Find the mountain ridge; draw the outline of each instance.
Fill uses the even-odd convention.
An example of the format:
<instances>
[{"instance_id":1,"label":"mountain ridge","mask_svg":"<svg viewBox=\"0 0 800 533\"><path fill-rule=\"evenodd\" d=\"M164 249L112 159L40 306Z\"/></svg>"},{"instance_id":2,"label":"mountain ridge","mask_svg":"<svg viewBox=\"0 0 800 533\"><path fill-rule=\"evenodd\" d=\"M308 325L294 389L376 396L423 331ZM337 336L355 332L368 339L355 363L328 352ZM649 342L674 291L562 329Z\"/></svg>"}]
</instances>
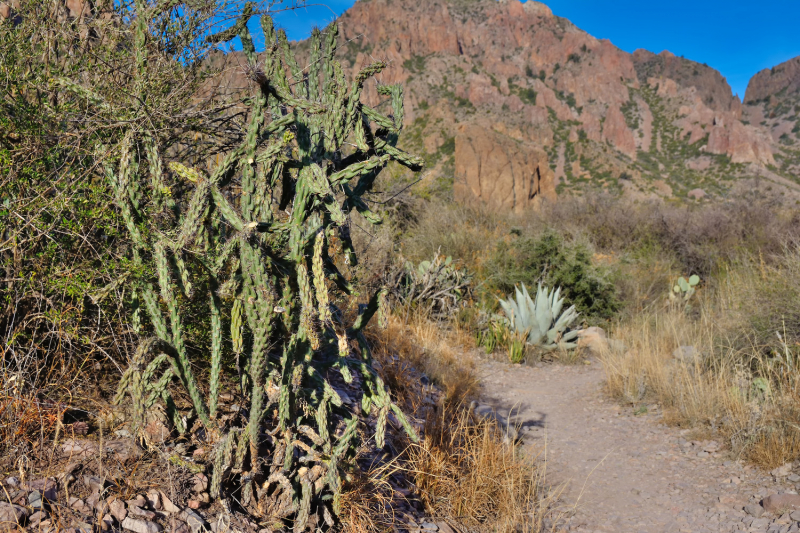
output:
<instances>
[{"instance_id":1,"label":"mountain ridge","mask_svg":"<svg viewBox=\"0 0 800 533\"><path fill-rule=\"evenodd\" d=\"M381 76L381 83L402 83L406 90L408 133L400 140L409 148L424 152L438 174L452 181L453 197L464 202L478 201L499 208L523 210L554 194L545 191L582 194L595 188L642 197L719 197L753 190L753 180L773 179L776 194L797 194L797 176L790 172L776 175L775 142L766 128L743 119L744 106L718 71L667 52L656 54L640 49L631 54L617 48L607 40L597 39L552 12L545 4L531 0L523 4L515 0L359 0L337 20L345 42L339 55L352 71L364 66L376 56L391 63ZM534 154L525 165L513 165L511 144L525 144L524 153ZM525 193L532 179L543 184L533 196ZM365 91L370 105L379 102L375 88ZM492 173L476 172L475 167L490 168L481 162L491 162ZM539 162L534 169L526 168L532 159ZM486 132L482 140L473 126Z\"/></svg>"}]
</instances>

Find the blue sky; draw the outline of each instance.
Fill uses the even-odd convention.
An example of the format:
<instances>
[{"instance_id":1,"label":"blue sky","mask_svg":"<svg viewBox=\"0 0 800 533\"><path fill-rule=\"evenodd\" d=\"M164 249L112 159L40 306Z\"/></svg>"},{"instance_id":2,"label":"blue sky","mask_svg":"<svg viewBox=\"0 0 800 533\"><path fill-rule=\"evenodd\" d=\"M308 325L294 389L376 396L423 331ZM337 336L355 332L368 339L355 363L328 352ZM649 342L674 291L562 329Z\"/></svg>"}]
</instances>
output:
<instances>
[{"instance_id":1,"label":"blue sky","mask_svg":"<svg viewBox=\"0 0 800 533\"><path fill-rule=\"evenodd\" d=\"M569 19L580 28L599 38L606 38L623 50L631 52L638 48L644 48L657 53L665 49L717 69L726 77L736 93L743 97L749 79L756 72L800 55L800 0L762 0L755 2L740 0L591 0L549 0L544 2L558 15ZM354 0L324 0L317 5L279 14L275 17L278 25L284 28L291 39L303 39L308 36L312 27L325 25L352 5Z\"/></svg>"}]
</instances>

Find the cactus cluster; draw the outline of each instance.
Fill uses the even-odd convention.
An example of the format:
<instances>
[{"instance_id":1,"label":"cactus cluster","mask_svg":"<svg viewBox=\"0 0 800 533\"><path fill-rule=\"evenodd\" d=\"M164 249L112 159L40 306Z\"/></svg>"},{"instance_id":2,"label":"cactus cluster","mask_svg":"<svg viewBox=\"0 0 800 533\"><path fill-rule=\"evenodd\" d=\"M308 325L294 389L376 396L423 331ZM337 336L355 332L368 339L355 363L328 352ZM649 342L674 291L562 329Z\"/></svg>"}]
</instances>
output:
<instances>
[{"instance_id":1,"label":"cactus cluster","mask_svg":"<svg viewBox=\"0 0 800 533\"><path fill-rule=\"evenodd\" d=\"M450 256L444 257L437 251L430 260L423 260L416 265L408 261L388 274L386 284L394 298L406 308L415 307L423 309L428 315L437 318L451 317L467 299L469 295L472 278L468 271L457 266Z\"/></svg>"},{"instance_id":2,"label":"cactus cluster","mask_svg":"<svg viewBox=\"0 0 800 533\"><path fill-rule=\"evenodd\" d=\"M395 147L403 119L403 92L399 86L379 85L378 93L386 97L392 114L385 115L360 102L364 82L387 67L380 60L364 68L348 83L335 57L337 25L313 32L307 68L300 68L283 30L276 32L268 15L260 18L267 48L258 57L247 24L253 9L248 5L234 27L210 38L217 43L239 37L257 93L247 100L247 130L242 142L207 172L169 159L170 152L150 133L130 133L104 168L132 242L134 314L142 340L119 386L117 401L130 397L134 430L142 437L148 411L164 408L177 432L184 433L199 422L213 451L211 496L224 498L236 491L236 499L249 511L271 523L281 522L298 532L334 524L339 510L342 466L354 456L358 418L344 403L328 378L332 376L362 388L362 410L376 417L375 445L383 448L388 419L394 419L416 440L413 430L373 368L370 350L362 332L370 319L384 309L385 289L378 290L350 324L335 303L355 290L336 265L354 264L356 258L347 227L353 210L372 223L381 223L364 199L379 172L392 160L418 171L423 161ZM224 362L235 358L241 393L249 402L245 422L235 423L218 416ZM209 383L200 383L185 339L187 327L197 328L203 319L209 331ZM173 396L176 381L191 401L191 412L179 411ZM177 189L190 192L179 202L170 192ZM208 313L195 312L202 305Z\"/></svg>"},{"instance_id":3,"label":"cactus cluster","mask_svg":"<svg viewBox=\"0 0 800 533\"><path fill-rule=\"evenodd\" d=\"M701 282L700 277L696 275L691 275L688 280L681 276L674 285L670 294L670 299L675 300L679 300L682 302L687 303L695 293L697 285Z\"/></svg>"},{"instance_id":4,"label":"cactus cluster","mask_svg":"<svg viewBox=\"0 0 800 533\"><path fill-rule=\"evenodd\" d=\"M514 333L521 334L526 338L528 344L545 350L564 349L571 349L576 348L577 330L568 331L579 315L573 306L563 311L564 299L560 297L560 289L551 290L539 284L535 300L531 298L524 283L521 290L515 286L515 297L510 297L506 300L499 298L501 306L505 313L506 323Z\"/></svg>"}]
</instances>

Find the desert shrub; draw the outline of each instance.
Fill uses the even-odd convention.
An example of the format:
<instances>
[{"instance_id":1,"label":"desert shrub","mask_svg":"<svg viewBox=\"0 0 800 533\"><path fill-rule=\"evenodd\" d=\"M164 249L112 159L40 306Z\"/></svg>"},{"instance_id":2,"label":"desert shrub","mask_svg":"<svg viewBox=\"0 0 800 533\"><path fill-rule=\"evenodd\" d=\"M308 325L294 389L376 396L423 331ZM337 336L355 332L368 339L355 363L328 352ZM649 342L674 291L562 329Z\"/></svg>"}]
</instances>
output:
<instances>
[{"instance_id":1,"label":"desert shrub","mask_svg":"<svg viewBox=\"0 0 800 533\"><path fill-rule=\"evenodd\" d=\"M743 255L762 253L766 257L780 255L785 244L800 241L800 215L777 202L744 198L702 206L668 204L660 201L636 202L607 195L598 195L581 198L568 198L547 206L541 212L530 215L527 223L534 228L543 224L574 234L584 234L599 250L632 253L656 251L677 261L676 267L683 273L696 274L707 277L729 262Z\"/></svg>"},{"instance_id":2,"label":"desert shrub","mask_svg":"<svg viewBox=\"0 0 800 533\"><path fill-rule=\"evenodd\" d=\"M561 287L563 295L569 304L574 305L584 317L596 319L607 319L613 316L620 307L614 284L608 280L608 274L592 263L592 251L586 243L575 241L569 242L561 235L551 230L539 236L533 237L521 237L509 242L500 242L486 268L489 273L487 285L504 293L510 293L518 283L534 286L540 283L552 287Z\"/></svg>"},{"instance_id":3,"label":"desert shrub","mask_svg":"<svg viewBox=\"0 0 800 533\"><path fill-rule=\"evenodd\" d=\"M408 259L416 262L428 259L437 253L467 262L468 266L480 263L482 257L488 246L495 242L496 236L506 225L502 215L496 214L484 209L435 201L423 203L415 212L413 220L407 222L406 230L399 238L402 253Z\"/></svg>"}]
</instances>

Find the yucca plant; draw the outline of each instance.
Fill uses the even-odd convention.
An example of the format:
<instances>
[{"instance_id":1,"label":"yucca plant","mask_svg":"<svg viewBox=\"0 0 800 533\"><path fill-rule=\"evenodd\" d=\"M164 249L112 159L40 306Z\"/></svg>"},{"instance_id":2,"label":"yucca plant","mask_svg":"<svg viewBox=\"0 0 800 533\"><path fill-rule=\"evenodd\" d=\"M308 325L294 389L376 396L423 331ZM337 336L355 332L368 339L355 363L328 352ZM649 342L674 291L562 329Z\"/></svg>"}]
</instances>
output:
<instances>
[{"instance_id":1,"label":"yucca plant","mask_svg":"<svg viewBox=\"0 0 800 533\"><path fill-rule=\"evenodd\" d=\"M576 347L577 331L567 331L579 315L574 306L570 307L562 312L564 304L564 299L560 297L560 289L551 290L539 284L535 300L532 300L524 284L521 289L515 286L515 298L510 297L506 300L499 298L500 303L505 313L507 323L511 330L518 333L526 332L527 336L527 343L534 346L545 350L562 349L572 349Z\"/></svg>"},{"instance_id":2,"label":"yucca plant","mask_svg":"<svg viewBox=\"0 0 800 533\"><path fill-rule=\"evenodd\" d=\"M142 340L119 387L117 402L130 397L133 430L144 439L146 418L155 409L164 409L178 433L188 432L193 421L202 428L213 451L211 497L226 497L234 490L243 507L273 523L282 522L298 532L335 523L341 487L341 466L354 455L359 417L345 405L330 381L332 377L360 386L362 411L375 417L375 445L384 447L387 421L393 417L414 440L416 435L375 371L363 331L372 317L385 309L386 290L377 290L352 323L346 324L343 311L335 305L337 295L352 295L355 289L336 266L357 261L347 228L353 210L375 225L381 220L363 200L381 169L392 160L418 171L423 162L395 147L403 119L403 92L399 85L379 85L378 93L387 97L393 114L386 116L360 102L364 82L387 66L381 61L367 66L349 83L335 58L337 25L312 33L308 68L300 69L283 31L276 32L269 16L260 18L267 49L258 58L247 25L253 11L249 5L233 28L211 38L218 43L239 36L256 91L247 101L247 131L243 141L207 172L169 159L170 151L158 143L158 132L131 131L120 145L108 150L119 157L106 161L106 174L132 242L133 316ZM232 425L218 415L224 353L236 358L240 390L250 403L245 425ZM188 325L210 330L208 385L200 386L185 339ZM170 390L176 380L191 400L192 412L179 412ZM144 36L148 17L139 16L134 23ZM144 46L136 48L142 63L148 60ZM135 321L140 313L149 318L149 327ZM190 191L178 202L172 191ZM190 321L187 309L196 309Z\"/></svg>"}]
</instances>

